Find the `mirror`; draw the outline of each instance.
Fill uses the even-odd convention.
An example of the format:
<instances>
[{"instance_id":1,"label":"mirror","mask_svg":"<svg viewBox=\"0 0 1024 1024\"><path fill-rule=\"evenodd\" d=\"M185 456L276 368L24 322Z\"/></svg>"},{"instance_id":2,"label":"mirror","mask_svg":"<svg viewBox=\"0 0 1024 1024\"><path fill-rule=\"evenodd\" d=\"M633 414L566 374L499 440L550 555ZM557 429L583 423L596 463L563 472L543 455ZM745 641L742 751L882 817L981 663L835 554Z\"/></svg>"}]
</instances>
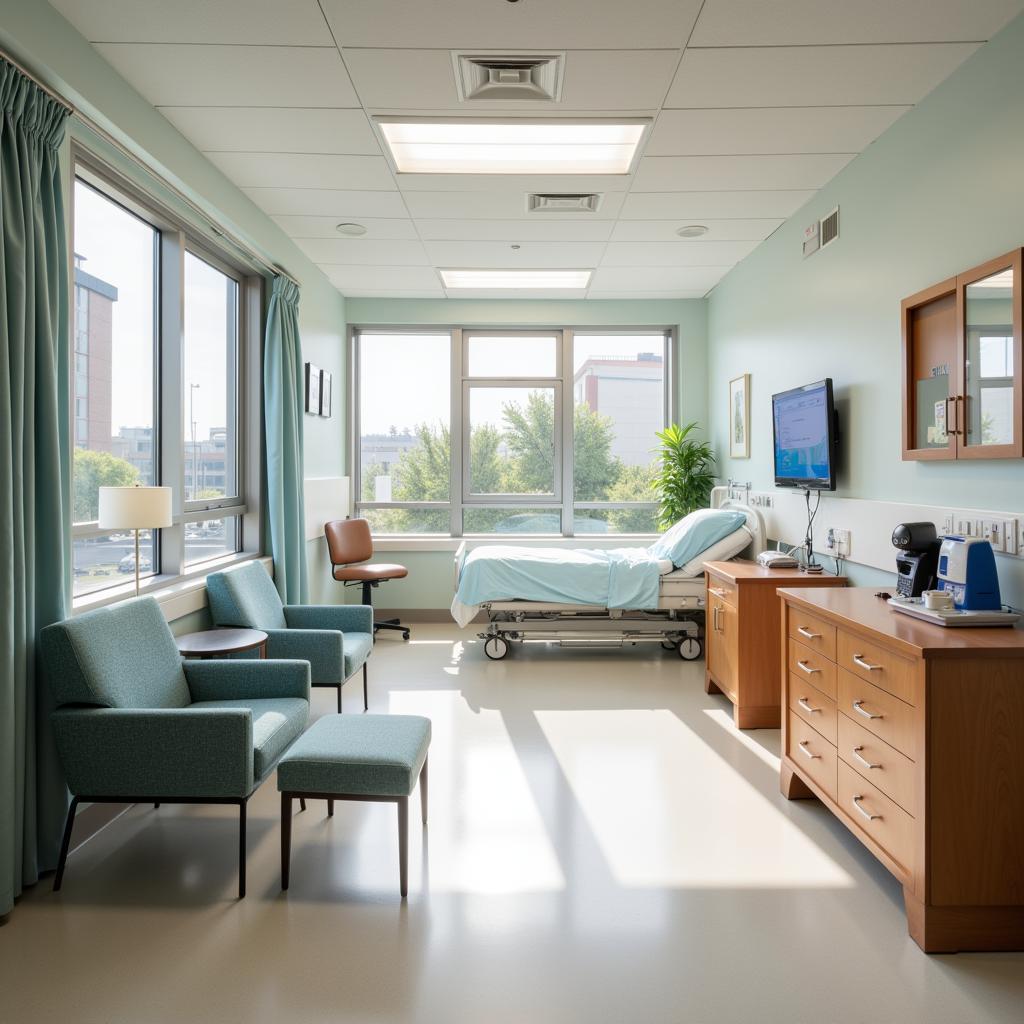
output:
<instances>
[{"instance_id":1,"label":"mirror","mask_svg":"<svg viewBox=\"0 0 1024 1024\"><path fill-rule=\"evenodd\" d=\"M964 442L969 445L1005 445L1014 443L1014 396L1013 267L1008 267L985 278L967 285L965 299L966 382L965 392L967 433Z\"/></svg>"}]
</instances>

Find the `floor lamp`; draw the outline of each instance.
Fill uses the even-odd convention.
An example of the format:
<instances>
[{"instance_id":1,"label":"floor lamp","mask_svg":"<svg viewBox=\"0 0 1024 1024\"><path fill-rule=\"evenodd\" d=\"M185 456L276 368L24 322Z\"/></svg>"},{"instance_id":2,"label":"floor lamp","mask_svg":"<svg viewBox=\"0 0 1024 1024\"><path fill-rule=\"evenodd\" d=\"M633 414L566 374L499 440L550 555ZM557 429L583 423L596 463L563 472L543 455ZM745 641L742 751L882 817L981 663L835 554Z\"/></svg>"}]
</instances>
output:
<instances>
[{"instance_id":1,"label":"floor lamp","mask_svg":"<svg viewBox=\"0 0 1024 1024\"><path fill-rule=\"evenodd\" d=\"M135 595L139 595L140 560L139 529L156 529L172 526L171 487L142 486L130 487L99 487L98 525L101 530L134 530L135 554L134 559L135 581Z\"/></svg>"}]
</instances>

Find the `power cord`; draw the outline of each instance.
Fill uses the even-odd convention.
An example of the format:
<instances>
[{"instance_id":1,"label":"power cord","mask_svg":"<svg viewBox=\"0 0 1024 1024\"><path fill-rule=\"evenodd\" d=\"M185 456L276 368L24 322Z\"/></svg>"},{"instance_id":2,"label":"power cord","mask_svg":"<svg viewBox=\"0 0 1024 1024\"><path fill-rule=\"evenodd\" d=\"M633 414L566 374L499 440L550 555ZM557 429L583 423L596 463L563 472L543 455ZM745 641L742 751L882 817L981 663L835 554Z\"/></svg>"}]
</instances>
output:
<instances>
[{"instance_id":1,"label":"power cord","mask_svg":"<svg viewBox=\"0 0 1024 1024\"><path fill-rule=\"evenodd\" d=\"M814 559L813 540L813 524L820 505L821 495L821 490L815 490L816 500L813 510L811 508L811 489L805 490L805 499L808 519L804 545L806 554L805 563L808 568L817 564Z\"/></svg>"}]
</instances>

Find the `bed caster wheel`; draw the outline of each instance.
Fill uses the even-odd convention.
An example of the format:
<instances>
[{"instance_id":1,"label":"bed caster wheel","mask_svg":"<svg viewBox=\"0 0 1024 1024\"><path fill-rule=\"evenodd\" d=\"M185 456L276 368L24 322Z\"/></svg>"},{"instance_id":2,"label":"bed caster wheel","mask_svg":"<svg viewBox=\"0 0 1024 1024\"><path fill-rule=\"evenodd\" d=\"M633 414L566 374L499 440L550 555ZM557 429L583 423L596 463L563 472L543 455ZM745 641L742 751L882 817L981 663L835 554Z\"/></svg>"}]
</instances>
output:
<instances>
[{"instance_id":1,"label":"bed caster wheel","mask_svg":"<svg viewBox=\"0 0 1024 1024\"><path fill-rule=\"evenodd\" d=\"M674 641L663 639L661 642L661 646L663 650L670 651L674 651L678 645Z\"/></svg>"},{"instance_id":2,"label":"bed caster wheel","mask_svg":"<svg viewBox=\"0 0 1024 1024\"><path fill-rule=\"evenodd\" d=\"M690 661L696 660L700 658L703 652L703 645L699 639L691 637L686 637L680 643L678 649L679 655L683 660Z\"/></svg>"},{"instance_id":3,"label":"bed caster wheel","mask_svg":"<svg viewBox=\"0 0 1024 1024\"><path fill-rule=\"evenodd\" d=\"M402 634L402 638L405 642L410 640L410 630L404 630Z\"/></svg>"},{"instance_id":4,"label":"bed caster wheel","mask_svg":"<svg viewBox=\"0 0 1024 1024\"><path fill-rule=\"evenodd\" d=\"M500 660L506 657L509 652L509 645L507 641L501 637L493 636L486 640L484 647L484 651L487 657L492 660Z\"/></svg>"}]
</instances>

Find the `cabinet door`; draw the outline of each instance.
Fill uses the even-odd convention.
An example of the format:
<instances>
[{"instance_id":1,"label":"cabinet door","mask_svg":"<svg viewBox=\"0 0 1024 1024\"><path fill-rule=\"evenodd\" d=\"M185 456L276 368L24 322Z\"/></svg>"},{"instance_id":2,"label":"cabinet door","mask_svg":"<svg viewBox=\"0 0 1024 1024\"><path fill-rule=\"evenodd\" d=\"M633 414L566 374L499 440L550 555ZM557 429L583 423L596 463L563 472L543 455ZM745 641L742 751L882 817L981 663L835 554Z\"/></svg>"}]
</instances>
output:
<instances>
[{"instance_id":1,"label":"cabinet door","mask_svg":"<svg viewBox=\"0 0 1024 1024\"><path fill-rule=\"evenodd\" d=\"M738 677L739 621L736 607L711 594L707 608L707 666L715 681L734 703L738 699L737 684Z\"/></svg>"}]
</instances>

